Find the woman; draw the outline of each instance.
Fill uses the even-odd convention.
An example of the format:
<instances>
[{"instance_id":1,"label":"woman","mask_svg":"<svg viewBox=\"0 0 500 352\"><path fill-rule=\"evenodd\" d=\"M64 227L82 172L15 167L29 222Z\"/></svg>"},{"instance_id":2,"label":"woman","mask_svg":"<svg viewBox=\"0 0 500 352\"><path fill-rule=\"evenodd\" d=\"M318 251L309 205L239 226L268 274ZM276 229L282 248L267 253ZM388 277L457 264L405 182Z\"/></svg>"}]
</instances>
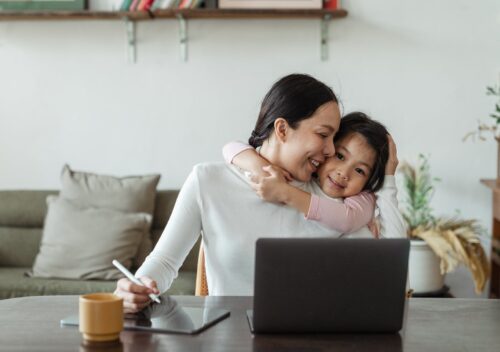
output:
<instances>
[{"instance_id":1,"label":"woman","mask_svg":"<svg viewBox=\"0 0 500 352\"><path fill-rule=\"evenodd\" d=\"M253 295L254 246L258 237L331 237L335 235L331 230L316 222L308 221L291 208L265 202L258 198L243 173L234 167L223 163L197 164L183 186L169 221L156 247L136 273L147 287L136 285L125 279L119 279L115 293L123 298L125 311L132 312L142 309L151 302L147 294L164 292L169 288L181 265L203 230L207 280L211 295ZM297 181L297 185L308 192L317 194L321 191L315 182L309 182L312 175L325 160L334 154L333 137L339 128L340 116L337 98L329 87L308 75L288 75L275 83L264 99L256 126L250 139L252 145L261 145L260 154L272 164L286 171ZM394 196L395 191L388 193L386 201L378 204L383 213L396 212L389 199ZM368 228L356 232L357 236L370 235Z\"/></svg>"}]
</instances>

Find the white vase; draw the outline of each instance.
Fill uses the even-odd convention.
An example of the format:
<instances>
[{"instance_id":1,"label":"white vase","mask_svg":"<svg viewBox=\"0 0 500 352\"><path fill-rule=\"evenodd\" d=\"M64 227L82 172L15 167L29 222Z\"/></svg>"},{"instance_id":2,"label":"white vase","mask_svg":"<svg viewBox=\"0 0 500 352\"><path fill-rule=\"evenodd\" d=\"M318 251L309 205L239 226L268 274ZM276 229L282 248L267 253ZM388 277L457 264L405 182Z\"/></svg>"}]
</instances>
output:
<instances>
[{"instance_id":1,"label":"white vase","mask_svg":"<svg viewBox=\"0 0 500 352\"><path fill-rule=\"evenodd\" d=\"M440 269L440 260L426 242L421 240L411 240L409 263L409 286L413 291L415 293L427 293L441 290L444 284L444 275L441 274Z\"/></svg>"}]
</instances>

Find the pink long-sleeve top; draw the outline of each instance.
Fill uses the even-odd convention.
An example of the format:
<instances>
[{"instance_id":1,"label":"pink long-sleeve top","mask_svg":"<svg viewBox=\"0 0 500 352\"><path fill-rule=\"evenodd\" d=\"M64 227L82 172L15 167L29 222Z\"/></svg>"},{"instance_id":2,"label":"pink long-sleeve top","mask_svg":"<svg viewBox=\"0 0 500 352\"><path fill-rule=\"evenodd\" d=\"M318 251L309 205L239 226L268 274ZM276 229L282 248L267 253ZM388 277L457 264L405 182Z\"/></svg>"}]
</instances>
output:
<instances>
[{"instance_id":1,"label":"pink long-sleeve top","mask_svg":"<svg viewBox=\"0 0 500 352\"><path fill-rule=\"evenodd\" d=\"M315 220L330 228L343 233L348 233L356 231L369 223L373 217L375 206L375 196L370 192L364 191L356 195L346 198L342 202L342 199L329 197L325 193L322 197L311 193L311 199L308 211L305 218L309 220ZM226 144L223 148L223 157L227 163L232 163L235 156L248 149L253 149L253 147L247 144L236 141Z\"/></svg>"}]
</instances>

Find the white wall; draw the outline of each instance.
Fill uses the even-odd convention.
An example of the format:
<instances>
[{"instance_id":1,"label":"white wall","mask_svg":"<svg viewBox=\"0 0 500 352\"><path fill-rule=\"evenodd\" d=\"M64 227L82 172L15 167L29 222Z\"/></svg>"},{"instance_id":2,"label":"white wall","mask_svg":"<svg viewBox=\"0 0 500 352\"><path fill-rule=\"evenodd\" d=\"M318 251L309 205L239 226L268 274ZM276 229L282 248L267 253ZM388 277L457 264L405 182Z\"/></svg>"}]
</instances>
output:
<instances>
[{"instance_id":1,"label":"white wall","mask_svg":"<svg viewBox=\"0 0 500 352\"><path fill-rule=\"evenodd\" d=\"M441 178L433 204L438 214L452 214L457 208L464 216L478 218L486 228L491 229L491 193L478 183L480 178L494 177L496 170L496 145L491 141L484 143L462 143L461 136L475 127L477 119L487 115L493 109L493 101L485 95L485 86L495 82L500 72L500 2L496 0L421 0L344 0L344 7L349 10L349 17L330 23L330 61L321 62L319 56L319 20L201 20L189 22L189 62L181 62L179 55L177 22L172 20L147 21L138 23L138 63L129 65L126 60L125 27L121 21L35 21L0 22L0 189L31 188L57 188L59 172L65 162L77 169L120 175L159 172L163 177L159 188L179 188L194 163L221 160L220 148L227 140L247 138L253 126L262 97L275 79L292 72L307 72L331 85L342 99L345 111L364 110L388 126L397 140L400 159L414 159L418 153L430 153L433 174Z\"/></svg>"}]
</instances>

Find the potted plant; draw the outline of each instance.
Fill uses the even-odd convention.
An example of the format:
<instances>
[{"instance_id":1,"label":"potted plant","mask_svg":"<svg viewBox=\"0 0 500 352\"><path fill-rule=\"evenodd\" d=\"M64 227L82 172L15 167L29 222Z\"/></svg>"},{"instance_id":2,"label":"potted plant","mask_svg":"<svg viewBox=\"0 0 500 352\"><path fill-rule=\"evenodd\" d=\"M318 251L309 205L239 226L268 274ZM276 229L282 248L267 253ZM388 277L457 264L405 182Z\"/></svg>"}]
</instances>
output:
<instances>
[{"instance_id":1,"label":"potted plant","mask_svg":"<svg viewBox=\"0 0 500 352\"><path fill-rule=\"evenodd\" d=\"M428 293L442 290L444 283L444 275L452 271L460 264L464 264L471 271L475 286L475 290L478 294L483 291L489 275L489 264L480 240L481 229L475 219L466 220L455 217L434 217L430 203L435 189L432 183L439 180L431 177L429 165L427 157L421 154L415 167L407 163L403 163L399 170L403 177L403 216L408 227L408 236L411 240L409 271L409 284L415 293Z\"/></svg>"},{"instance_id":2,"label":"potted plant","mask_svg":"<svg viewBox=\"0 0 500 352\"><path fill-rule=\"evenodd\" d=\"M498 184L500 181L500 117L500 85L495 87L488 86L487 89L486 94L497 98L497 102L495 104L495 111L488 116L493 120L489 120L489 123L478 121L477 129L466 134L463 138L464 142L465 141L470 138L473 139L478 139L482 141L486 140L485 134L492 134L497 142L497 182Z\"/></svg>"}]
</instances>

